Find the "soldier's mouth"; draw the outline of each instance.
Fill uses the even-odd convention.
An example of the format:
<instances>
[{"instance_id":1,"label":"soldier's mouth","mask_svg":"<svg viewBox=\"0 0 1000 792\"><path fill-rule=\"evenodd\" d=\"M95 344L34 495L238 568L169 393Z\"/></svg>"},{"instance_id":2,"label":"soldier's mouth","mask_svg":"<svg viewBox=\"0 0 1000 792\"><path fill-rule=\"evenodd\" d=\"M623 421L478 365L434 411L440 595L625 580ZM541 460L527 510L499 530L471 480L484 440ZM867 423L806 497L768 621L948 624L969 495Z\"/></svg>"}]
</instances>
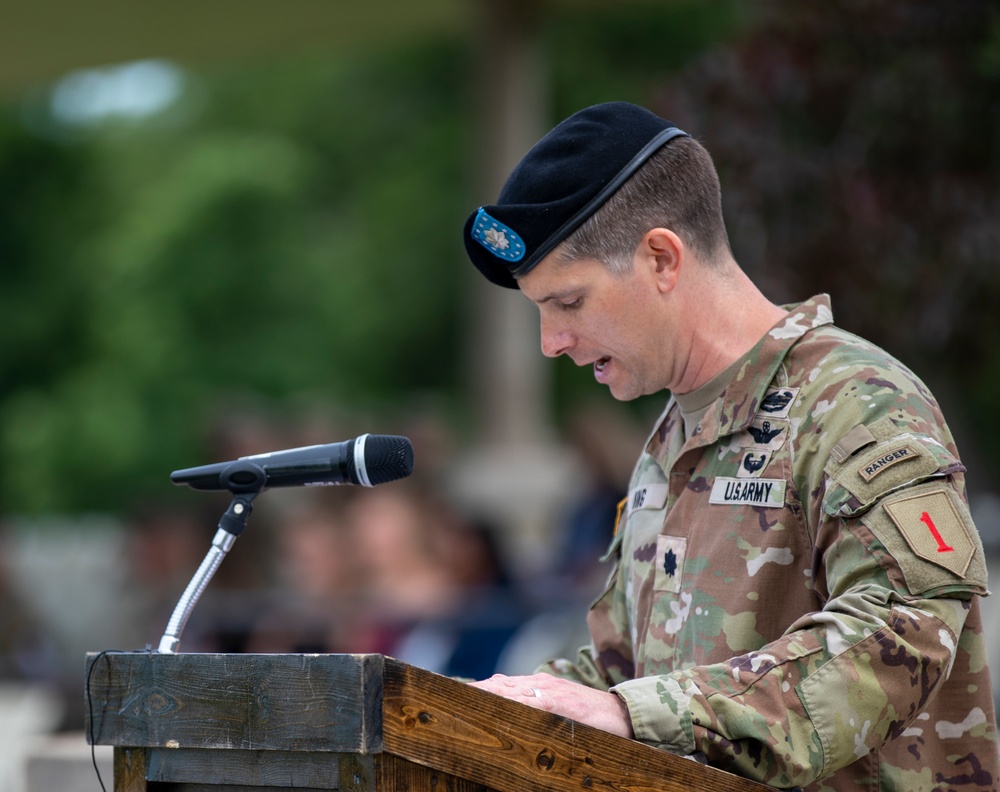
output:
<instances>
[{"instance_id":1,"label":"soldier's mouth","mask_svg":"<svg viewBox=\"0 0 1000 792\"><path fill-rule=\"evenodd\" d=\"M599 373L604 371L605 368L610 361L610 357L604 357L594 362L595 371Z\"/></svg>"}]
</instances>

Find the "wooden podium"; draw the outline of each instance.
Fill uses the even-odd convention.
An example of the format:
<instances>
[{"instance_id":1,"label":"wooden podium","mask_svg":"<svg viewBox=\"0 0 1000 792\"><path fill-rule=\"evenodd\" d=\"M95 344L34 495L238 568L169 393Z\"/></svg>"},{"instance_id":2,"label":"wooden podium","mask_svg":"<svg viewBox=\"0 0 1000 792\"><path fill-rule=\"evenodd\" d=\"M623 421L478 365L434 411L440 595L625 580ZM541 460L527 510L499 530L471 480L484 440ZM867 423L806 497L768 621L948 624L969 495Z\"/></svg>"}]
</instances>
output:
<instances>
[{"instance_id":1,"label":"wooden podium","mask_svg":"<svg viewBox=\"0 0 1000 792\"><path fill-rule=\"evenodd\" d=\"M522 792L529 790L729 791L770 789L759 784L482 691L381 655L164 654L137 652L87 655L88 702L87 735L96 744L114 746L114 791L119 792L274 792L278 790L399 790L409 792Z\"/></svg>"}]
</instances>

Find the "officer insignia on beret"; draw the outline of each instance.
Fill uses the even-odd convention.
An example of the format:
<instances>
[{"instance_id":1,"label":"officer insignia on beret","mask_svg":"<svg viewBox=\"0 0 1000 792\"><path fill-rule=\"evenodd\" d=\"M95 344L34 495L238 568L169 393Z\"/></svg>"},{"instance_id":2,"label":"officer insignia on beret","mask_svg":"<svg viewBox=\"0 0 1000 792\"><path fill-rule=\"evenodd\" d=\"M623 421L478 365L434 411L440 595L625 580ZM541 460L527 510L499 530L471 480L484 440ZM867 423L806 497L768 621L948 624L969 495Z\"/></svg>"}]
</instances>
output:
<instances>
[{"instance_id":1,"label":"officer insignia on beret","mask_svg":"<svg viewBox=\"0 0 1000 792\"><path fill-rule=\"evenodd\" d=\"M486 241L493 247L502 250L506 250L510 244L506 237L506 232L502 231L498 232L496 228L491 227L486 231L485 236Z\"/></svg>"},{"instance_id":2,"label":"officer insignia on beret","mask_svg":"<svg viewBox=\"0 0 1000 792\"><path fill-rule=\"evenodd\" d=\"M509 227L492 217L481 208L477 215L472 231L472 237L495 256L507 261L519 261L525 255L525 246L521 238Z\"/></svg>"}]
</instances>

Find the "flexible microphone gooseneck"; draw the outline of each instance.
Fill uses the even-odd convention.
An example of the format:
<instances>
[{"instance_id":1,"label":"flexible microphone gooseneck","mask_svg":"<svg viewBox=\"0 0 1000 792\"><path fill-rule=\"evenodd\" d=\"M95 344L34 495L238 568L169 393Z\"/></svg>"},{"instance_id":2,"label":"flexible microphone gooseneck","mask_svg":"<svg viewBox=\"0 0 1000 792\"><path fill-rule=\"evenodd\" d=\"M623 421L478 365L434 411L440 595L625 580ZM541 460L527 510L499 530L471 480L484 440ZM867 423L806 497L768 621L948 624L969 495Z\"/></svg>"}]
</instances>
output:
<instances>
[{"instance_id":1,"label":"flexible microphone gooseneck","mask_svg":"<svg viewBox=\"0 0 1000 792\"><path fill-rule=\"evenodd\" d=\"M369 487L408 477L413 471L413 448L408 438L400 436L364 434L352 440L243 457L236 460L174 471L170 479L176 484L185 484L197 490L229 490L235 497L220 520L211 548L174 609L158 648L161 653L176 653L182 631L198 599L246 524L252 509L252 502L265 488L274 487L352 484Z\"/></svg>"}]
</instances>

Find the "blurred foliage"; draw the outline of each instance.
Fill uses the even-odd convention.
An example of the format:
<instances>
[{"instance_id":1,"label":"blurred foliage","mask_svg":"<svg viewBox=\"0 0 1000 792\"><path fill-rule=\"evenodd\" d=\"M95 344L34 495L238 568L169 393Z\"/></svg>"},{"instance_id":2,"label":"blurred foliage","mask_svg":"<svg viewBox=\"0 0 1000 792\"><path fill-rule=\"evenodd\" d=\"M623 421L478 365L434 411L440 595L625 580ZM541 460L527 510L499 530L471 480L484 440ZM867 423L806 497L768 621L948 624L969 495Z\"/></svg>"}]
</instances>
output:
<instances>
[{"instance_id":1,"label":"blurred foliage","mask_svg":"<svg viewBox=\"0 0 1000 792\"><path fill-rule=\"evenodd\" d=\"M925 379L943 403L970 469L970 483L992 488L999 468L989 449L1000 445L1000 432L981 419L993 413L1000 386L1000 325L996 310L1000 286L1000 10L989 0L890 2L886 0L840 0L819 4L766 0L755 5L754 22L737 38L686 67L655 107L698 134L712 152L720 169L727 220L737 258L771 298L788 303L822 291L831 293L837 323L888 348Z\"/></svg>"},{"instance_id":2,"label":"blurred foliage","mask_svg":"<svg viewBox=\"0 0 1000 792\"><path fill-rule=\"evenodd\" d=\"M454 44L430 46L363 63L347 64L303 60L191 82L188 106L146 123L121 121L71 137L52 120L26 131L13 108L4 114L0 136L0 259L4 263L0 295L9 338L0 357L0 492L6 511L120 509L124 493L162 490L168 470L203 461L214 415L247 407L281 414L334 409L377 411L404 393L455 392L461 334L457 325L459 245L450 220L466 211L461 189L466 131L461 109L464 84L461 49Z\"/></svg>"},{"instance_id":3,"label":"blurred foliage","mask_svg":"<svg viewBox=\"0 0 1000 792\"><path fill-rule=\"evenodd\" d=\"M707 49L725 43L748 22L746 4L733 0L651 0L625 3L603 4L551 13L543 25L542 36L551 71L554 119L561 119L586 106L614 99L647 104L674 79L678 71L705 53Z\"/></svg>"},{"instance_id":4,"label":"blurred foliage","mask_svg":"<svg viewBox=\"0 0 1000 792\"><path fill-rule=\"evenodd\" d=\"M0 360L0 505L8 512L119 510L144 493L162 495L169 470L220 458L212 439L225 417L264 413L294 422L297 416L397 412L428 395L456 421L462 421L463 282L468 275L458 231L471 203L468 186L474 124L469 102L471 53L465 41L432 41L350 62L305 57L209 76L190 75L183 101L157 118L72 129L52 118L45 96L3 112L0 145L0 291L10 339ZM648 88L724 32L734 4L684 1L663 9L647 3L627 11L555 9L540 22L561 106L623 96L642 102Z\"/></svg>"},{"instance_id":5,"label":"blurred foliage","mask_svg":"<svg viewBox=\"0 0 1000 792\"><path fill-rule=\"evenodd\" d=\"M472 203L468 175L473 129L469 43L429 41L351 62L306 57L208 76L189 75L183 100L157 118L72 131L46 116L45 97L0 111L0 304L6 332L0 351L0 510L7 512L118 510L127 505L124 493L163 492L168 470L212 460L211 431L219 416L249 407L283 416L387 411L429 394L461 421L465 266L457 231ZM840 324L883 344L913 366L944 397L954 425L988 413L1000 383L999 327L993 306L1000 288L1000 154L1000 15L988 0L917 1L841 0L820 4L767 0L755 3L681 1L666 3L556 5L540 17L554 121L592 102L626 98L649 106L704 139L719 165L736 256L774 299L788 302L829 290ZM556 398L562 403L594 388L590 374L559 362ZM987 449L994 431L982 426L974 440Z\"/></svg>"}]
</instances>

